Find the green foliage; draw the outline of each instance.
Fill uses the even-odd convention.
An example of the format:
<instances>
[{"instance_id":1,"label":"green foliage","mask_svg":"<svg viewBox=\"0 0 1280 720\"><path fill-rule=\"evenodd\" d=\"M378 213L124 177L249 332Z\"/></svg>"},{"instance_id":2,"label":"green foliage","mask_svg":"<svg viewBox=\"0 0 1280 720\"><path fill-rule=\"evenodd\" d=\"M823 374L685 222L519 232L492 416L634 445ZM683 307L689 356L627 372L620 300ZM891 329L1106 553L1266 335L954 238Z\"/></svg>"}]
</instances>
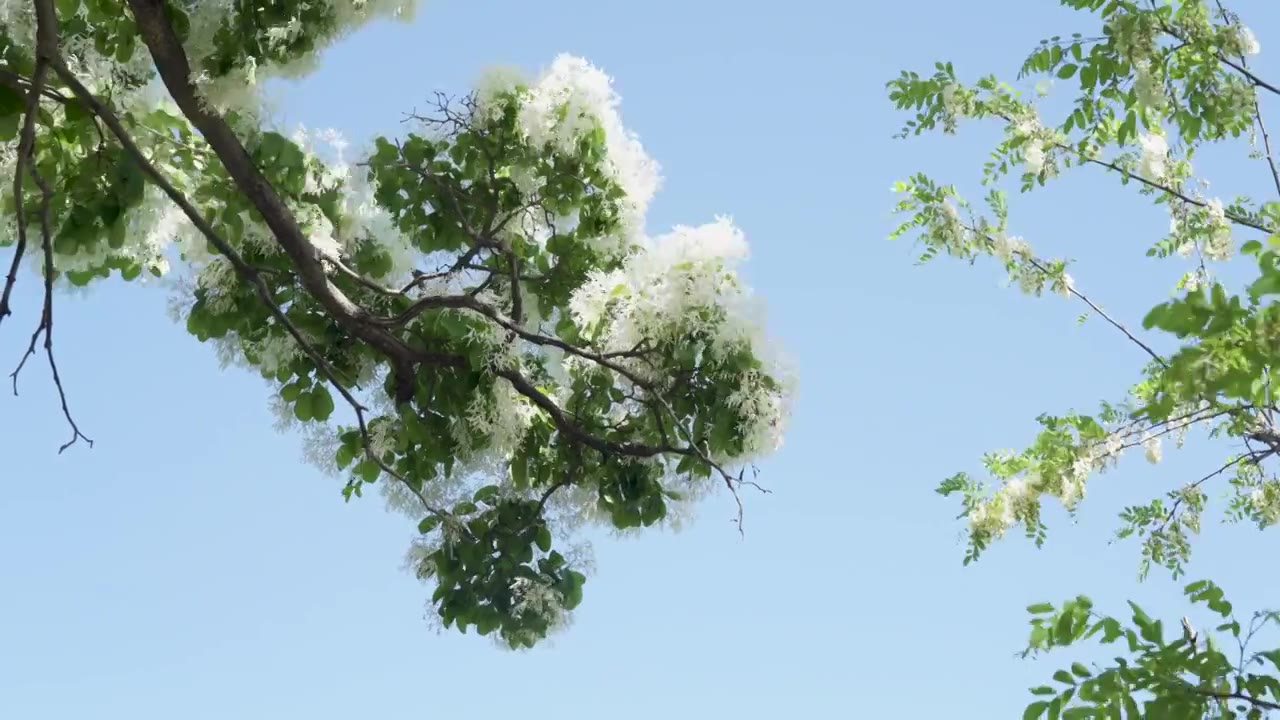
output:
<instances>
[{"instance_id":1,"label":"green foliage","mask_svg":"<svg viewBox=\"0 0 1280 720\"><path fill-rule=\"evenodd\" d=\"M1187 584L1185 594L1191 604L1204 606L1212 615L1217 637L1200 632L1185 618L1181 633L1167 633L1161 620L1150 617L1140 606L1130 602L1130 621L1097 614L1090 600L1082 596L1056 606L1047 602L1030 606L1031 630L1026 656L1062 649L1093 639L1103 646L1115 646L1125 657L1116 657L1112 663L1089 666L1079 662L1053 673L1054 684L1031 688L1034 699L1025 710L1024 718L1204 718L1261 718L1280 707L1280 681L1275 677L1280 650L1257 651L1249 647L1261 631L1280 620L1280 615L1271 611L1254 613L1247 626L1242 626L1221 588L1206 579Z\"/></svg>"},{"instance_id":2,"label":"green foliage","mask_svg":"<svg viewBox=\"0 0 1280 720\"><path fill-rule=\"evenodd\" d=\"M1054 85L1071 93L1070 106L1056 121L1043 121L1038 99L990 75L966 84L951 63L937 61L930 76L907 70L888 83L889 99L908 114L900 138L936 130L955 134L964 122L997 121L1006 129L981 173L988 213L977 212L956 189L919 172L895 186L905 218L892 237L914 235L923 247L922 261L946 254L970 262L993 257L1022 292L1039 297L1045 289L1082 303L1149 359L1121 401L1104 404L1092 417L1073 412L1041 415L1036 439L1022 452L990 453L982 459L995 490L965 471L941 482L938 493L959 498L970 531L965 563L971 562L1007 531L1019 525L1039 545L1047 539L1041 503L1051 497L1074 513L1091 476L1114 469L1127 450L1141 448L1150 462L1161 462L1163 445L1181 446L1190 432L1234 445L1223 464L1175 483L1150 501L1121 509L1118 538L1141 538L1140 576L1161 565L1177 577L1184 573L1205 512L1219 494L1228 520L1249 520L1264 528L1280 522L1280 483L1272 466L1280 445L1272 380L1280 333L1280 201L1266 184L1264 200L1211 198L1192 168L1199 148L1264 135L1260 94L1280 95L1251 69L1249 57L1258 48L1252 33L1222 3L1200 1L1062 0L1063 5L1095 16L1099 31L1043 39L1021 66L1018 81L1039 81L1037 97ZM1222 617L1216 633L1229 633L1239 652L1234 658L1189 625L1180 639L1135 605L1130 623L1096 614L1088 598L1033 606L1029 655L1095 638L1124 652L1111 666L1074 664L1053 674L1054 684L1035 688L1024 718L1259 718L1280 707L1280 684L1273 665L1280 652L1246 653L1246 644L1276 615L1260 612L1244 632L1218 586L1202 580L1186 587L1187 599ZM1039 190L1069 171L1093 171L1112 178L1169 213L1169 231L1147 244L1145 255L1156 260L1191 261L1168 299L1152 307L1142 320L1142 330L1162 334L1173 350L1160 352L1079 289L1066 271L1071 261L1040 256L1011 229L1007 181L1024 193ZM1254 275L1239 286L1215 269L1233 258ZM1269 137L1250 153L1280 183Z\"/></svg>"},{"instance_id":3,"label":"green foliage","mask_svg":"<svg viewBox=\"0 0 1280 720\"><path fill-rule=\"evenodd\" d=\"M648 159L605 101L562 100L548 108L520 82L441 102L401 137L376 137L368 158L327 157L317 134L288 135L263 123L256 74L303 68L334 38L398 4L376 0L120 3L103 0L54 0L51 12L5 14L0 36L0 165L21 181L0 183L0 246L13 246L14 267L36 250L49 260L48 282L82 285L116 274L129 281L179 270L180 313L190 334L269 381L284 416L327 435L348 502L376 483L409 506L421 535L415 548L420 576L437 584L432 603L446 625L495 635L511 647L532 647L581 602L585 576L551 545L555 503L588 503L568 510L598 516L619 530L662 523L686 486L743 485L741 471L780 431L786 390L732 301L746 294L726 259L687 252L653 278L639 216L650 198ZM639 298L655 286L668 288L677 310ZM33 52L39 32L56 37L56 49ZM0 301L0 322L9 314L10 278ZM45 312L38 332L51 332L51 313ZM523 111L546 114L533 126Z\"/></svg>"}]
</instances>

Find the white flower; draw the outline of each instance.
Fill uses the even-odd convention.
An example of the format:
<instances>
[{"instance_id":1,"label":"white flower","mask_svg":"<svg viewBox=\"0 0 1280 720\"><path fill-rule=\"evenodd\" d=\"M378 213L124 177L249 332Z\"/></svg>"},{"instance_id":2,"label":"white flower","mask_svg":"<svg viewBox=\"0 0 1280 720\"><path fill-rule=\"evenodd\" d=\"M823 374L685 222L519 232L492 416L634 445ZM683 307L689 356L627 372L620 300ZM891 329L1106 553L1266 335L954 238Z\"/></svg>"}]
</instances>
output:
<instances>
[{"instance_id":1,"label":"white flower","mask_svg":"<svg viewBox=\"0 0 1280 720\"><path fill-rule=\"evenodd\" d=\"M1164 85L1161 78L1151 70L1149 62L1143 61L1135 64L1135 72L1134 89L1138 101L1141 106L1158 110L1163 108L1167 102L1167 98Z\"/></svg>"},{"instance_id":2,"label":"white flower","mask_svg":"<svg viewBox=\"0 0 1280 720\"><path fill-rule=\"evenodd\" d=\"M1264 481L1262 485L1254 490L1248 498L1253 511L1263 526L1273 525L1280 521L1280 483L1273 479Z\"/></svg>"},{"instance_id":3,"label":"white flower","mask_svg":"<svg viewBox=\"0 0 1280 720\"><path fill-rule=\"evenodd\" d=\"M711 223L696 227L678 226L666 235L641 241L639 250L628 256L620 269L594 273L570 296L569 311L576 324L608 351L617 352L633 349L641 340L677 342L690 335L707 337L704 352L715 358L744 349L766 364L759 372L742 373L728 402L743 425L740 429L745 439L745 457L769 453L777 447L789 413L790 383L785 365L764 334L762 309L734 269L750 252L744 236L729 218L722 217ZM783 386L777 389L766 388L765 374Z\"/></svg>"},{"instance_id":4,"label":"white flower","mask_svg":"<svg viewBox=\"0 0 1280 720\"><path fill-rule=\"evenodd\" d=\"M1059 281L1056 286L1058 294L1065 298L1070 298L1072 292L1074 288L1074 280L1070 274L1063 272Z\"/></svg>"},{"instance_id":5,"label":"white flower","mask_svg":"<svg viewBox=\"0 0 1280 720\"><path fill-rule=\"evenodd\" d=\"M1013 251L1010 238L1002 231L996 234L992 239L993 253L1001 260L1007 262L1011 259Z\"/></svg>"},{"instance_id":6,"label":"white flower","mask_svg":"<svg viewBox=\"0 0 1280 720\"><path fill-rule=\"evenodd\" d=\"M1161 439L1157 436L1149 436L1143 440L1144 455L1148 462L1152 464L1157 464L1161 461L1162 457Z\"/></svg>"},{"instance_id":7,"label":"white flower","mask_svg":"<svg viewBox=\"0 0 1280 720\"><path fill-rule=\"evenodd\" d=\"M1014 123L1013 128L1015 135L1022 138L1031 139L1037 136L1040 132L1042 128L1038 120L1033 114L1022 118Z\"/></svg>"},{"instance_id":8,"label":"white flower","mask_svg":"<svg viewBox=\"0 0 1280 720\"><path fill-rule=\"evenodd\" d=\"M1260 44L1252 30L1244 26L1239 26L1239 40L1242 54L1251 56L1260 53Z\"/></svg>"},{"instance_id":9,"label":"white flower","mask_svg":"<svg viewBox=\"0 0 1280 720\"><path fill-rule=\"evenodd\" d=\"M1033 141L1024 148L1023 152L1023 156L1027 172L1037 176L1044 170L1046 157L1043 146L1039 143Z\"/></svg>"},{"instance_id":10,"label":"white flower","mask_svg":"<svg viewBox=\"0 0 1280 720\"><path fill-rule=\"evenodd\" d=\"M1222 200L1215 198L1207 202L1205 212L1209 233L1209 237L1203 249L1204 257L1213 260L1225 260L1231 256L1233 248L1231 236L1231 225L1226 216Z\"/></svg>"},{"instance_id":11,"label":"white flower","mask_svg":"<svg viewBox=\"0 0 1280 720\"><path fill-rule=\"evenodd\" d=\"M486 69L475 85L476 113L486 120L496 120L495 115L500 114L502 107L499 101L506 96L515 92L528 82L522 70L509 66L498 66Z\"/></svg>"},{"instance_id":12,"label":"white flower","mask_svg":"<svg viewBox=\"0 0 1280 720\"><path fill-rule=\"evenodd\" d=\"M956 83L949 83L942 88L941 96L945 112L953 116L960 114L963 109L960 100L959 92L960 88Z\"/></svg>"},{"instance_id":13,"label":"white flower","mask_svg":"<svg viewBox=\"0 0 1280 720\"><path fill-rule=\"evenodd\" d=\"M1060 490L1059 499L1068 510L1074 510L1086 494L1085 478L1074 476L1073 477L1064 479Z\"/></svg>"},{"instance_id":14,"label":"white flower","mask_svg":"<svg viewBox=\"0 0 1280 720\"><path fill-rule=\"evenodd\" d=\"M1141 146L1142 152L1140 164L1142 174L1149 179L1159 180L1164 176L1166 168L1166 161L1169 149L1167 142L1163 135L1152 133L1141 136L1139 141Z\"/></svg>"},{"instance_id":15,"label":"white flower","mask_svg":"<svg viewBox=\"0 0 1280 720\"><path fill-rule=\"evenodd\" d=\"M995 497L981 502L975 506L968 516L969 527L972 533L997 538L1004 534L1016 521L1011 503L998 493Z\"/></svg>"},{"instance_id":16,"label":"white flower","mask_svg":"<svg viewBox=\"0 0 1280 720\"><path fill-rule=\"evenodd\" d=\"M624 216L622 220L624 235L642 231L645 212L661 181L658 165L644 150L637 137L623 126L618 110L619 100L612 87L612 79L583 59L562 54L522 95L518 123L531 145L571 155L576 154L578 141L582 136L598 127L604 130L606 148L605 169L626 193ZM629 237L599 239L612 245L602 246L602 250L620 253L626 250Z\"/></svg>"}]
</instances>

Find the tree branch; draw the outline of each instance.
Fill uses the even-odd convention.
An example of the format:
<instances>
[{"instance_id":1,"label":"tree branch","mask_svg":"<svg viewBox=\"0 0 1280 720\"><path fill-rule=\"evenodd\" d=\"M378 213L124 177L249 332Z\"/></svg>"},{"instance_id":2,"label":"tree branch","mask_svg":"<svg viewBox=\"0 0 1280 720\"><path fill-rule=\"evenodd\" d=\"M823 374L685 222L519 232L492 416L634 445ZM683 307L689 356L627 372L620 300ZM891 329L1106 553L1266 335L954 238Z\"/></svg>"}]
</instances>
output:
<instances>
[{"instance_id":1,"label":"tree branch","mask_svg":"<svg viewBox=\"0 0 1280 720\"><path fill-rule=\"evenodd\" d=\"M1280 169L1278 169L1271 145L1269 133L1263 119L1260 102L1255 94L1253 102L1254 118L1263 140L1265 155L1278 196L1280 196ZM1223 19L1233 24L1238 24L1238 18L1233 18L1221 0L1217 0L1216 4ZM1243 70L1248 71L1248 63L1246 57L1242 54L1238 59Z\"/></svg>"},{"instance_id":2,"label":"tree branch","mask_svg":"<svg viewBox=\"0 0 1280 720\"><path fill-rule=\"evenodd\" d=\"M423 503L427 511L442 517L445 513L427 503L424 496L373 452L366 422L366 409L350 392L331 366L274 301L269 288L259 273L242 258L235 248L219 235L199 211L159 171L141 151L121 123L118 117L87 90L70 71L58 56L49 61L52 68L68 86L106 125L147 177L161 189L184 213L193 224L214 247L229 260L239 276L252 286L268 310L316 365L318 371L352 408L356 415L365 454L390 476L405 484ZM37 0L47 4L53 0Z\"/></svg>"},{"instance_id":3,"label":"tree branch","mask_svg":"<svg viewBox=\"0 0 1280 720\"><path fill-rule=\"evenodd\" d=\"M17 274L27 246L26 232L27 228L24 189L27 164L32 161L36 121L40 96L44 87L48 66L44 54L37 49L33 77L25 98L23 124L21 128L13 179L13 190L17 228L17 239L13 256L3 289L0 293L0 323L12 312L10 302L12 292L17 280ZM43 35L47 30L38 35L38 45L43 45ZM43 23L49 22L44 18Z\"/></svg>"},{"instance_id":4,"label":"tree branch","mask_svg":"<svg viewBox=\"0 0 1280 720\"><path fill-rule=\"evenodd\" d=\"M82 433L69 410L67 399L53 351L53 281L54 275L52 237L49 205L52 194L51 188L33 165L29 170L41 192L40 215L44 278L44 295L41 319L32 335L28 349L11 375L14 395L17 395L18 377L28 358L34 356L37 343L42 334L44 339L43 345L59 397L63 414L72 430L72 437L59 448L59 455L80 439L84 440L92 447L93 441Z\"/></svg>"},{"instance_id":5,"label":"tree branch","mask_svg":"<svg viewBox=\"0 0 1280 720\"><path fill-rule=\"evenodd\" d=\"M297 269L300 283L334 318L342 327L384 354L398 373L410 372L414 363L412 350L398 338L368 321L373 318L370 313L350 300L334 285L326 274L318 251L303 233L296 220L270 182L262 175L227 122L206 104L191 80L191 69L185 52L168 18L163 0L129 0L140 35L150 51L164 84L183 113L209 144L236 185L262 216L280 246Z\"/></svg>"}]
</instances>

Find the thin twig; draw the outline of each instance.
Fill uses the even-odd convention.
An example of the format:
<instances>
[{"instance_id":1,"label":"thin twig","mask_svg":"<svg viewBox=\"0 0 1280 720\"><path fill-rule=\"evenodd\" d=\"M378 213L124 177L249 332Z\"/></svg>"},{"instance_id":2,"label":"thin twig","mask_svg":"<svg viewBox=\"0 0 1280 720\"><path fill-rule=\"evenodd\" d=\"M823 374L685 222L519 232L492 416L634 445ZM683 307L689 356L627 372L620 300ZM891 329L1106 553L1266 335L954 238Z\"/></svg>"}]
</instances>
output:
<instances>
[{"instance_id":1,"label":"thin twig","mask_svg":"<svg viewBox=\"0 0 1280 720\"><path fill-rule=\"evenodd\" d=\"M0 293L0 322L11 313L10 298L17 279L17 273L27 245L26 231L27 227L24 193L26 166L32 160L36 119L39 107L39 98L45 83L48 66L44 58L37 54L32 80L24 102L24 118L15 162L13 188L17 228L17 239L13 256L3 289Z\"/></svg>"}]
</instances>

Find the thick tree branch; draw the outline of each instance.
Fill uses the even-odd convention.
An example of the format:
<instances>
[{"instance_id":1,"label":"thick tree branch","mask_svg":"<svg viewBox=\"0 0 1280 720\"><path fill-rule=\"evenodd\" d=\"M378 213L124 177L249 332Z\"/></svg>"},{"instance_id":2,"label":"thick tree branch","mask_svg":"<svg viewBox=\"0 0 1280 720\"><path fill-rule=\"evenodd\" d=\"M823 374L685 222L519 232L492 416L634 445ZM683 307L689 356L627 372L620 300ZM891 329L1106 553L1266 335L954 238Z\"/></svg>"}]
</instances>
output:
<instances>
[{"instance_id":1,"label":"thick tree branch","mask_svg":"<svg viewBox=\"0 0 1280 720\"><path fill-rule=\"evenodd\" d=\"M333 317L344 329L377 349L389 359L397 373L411 373L414 362L412 350L394 335L371 323L372 315L345 296L327 276L319 253L302 231L293 215L270 182L263 176L226 120L208 106L191 80L191 68L184 50L171 24L162 0L129 0L140 35L150 51L164 84L183 113L209 144L234 182L262 216L279 244L296 268L301 284Z\"/></svg>"},{"instance_id":2,"label":"thick tree branch","mask_svg":"<svg viewBox=\"0 0 1280 720\"><path fill-rule=\"evenodd\" d=\"M304 352L316 365L318 371L351 407L355 413L366 455L390 476L405 484L422 502L427 511L437 515L446 514L429 504L421 493L391 468L373 452L366 422L366 409L349 391L346 384L339 379L335 370L278 306L262 276L242 258L235 248L219 235L204 217L169 180L162 175L135 143L113 111L104 105L85 88L63 63L59 56L50 60L51 66L78 98L85 102L106 125L147 177L163 191L182 211L207 240L228 259L239 276L252 286L275 320L281 324ZM38 0L45 3L52 0Z\"/></svg>"}]
</instances>

